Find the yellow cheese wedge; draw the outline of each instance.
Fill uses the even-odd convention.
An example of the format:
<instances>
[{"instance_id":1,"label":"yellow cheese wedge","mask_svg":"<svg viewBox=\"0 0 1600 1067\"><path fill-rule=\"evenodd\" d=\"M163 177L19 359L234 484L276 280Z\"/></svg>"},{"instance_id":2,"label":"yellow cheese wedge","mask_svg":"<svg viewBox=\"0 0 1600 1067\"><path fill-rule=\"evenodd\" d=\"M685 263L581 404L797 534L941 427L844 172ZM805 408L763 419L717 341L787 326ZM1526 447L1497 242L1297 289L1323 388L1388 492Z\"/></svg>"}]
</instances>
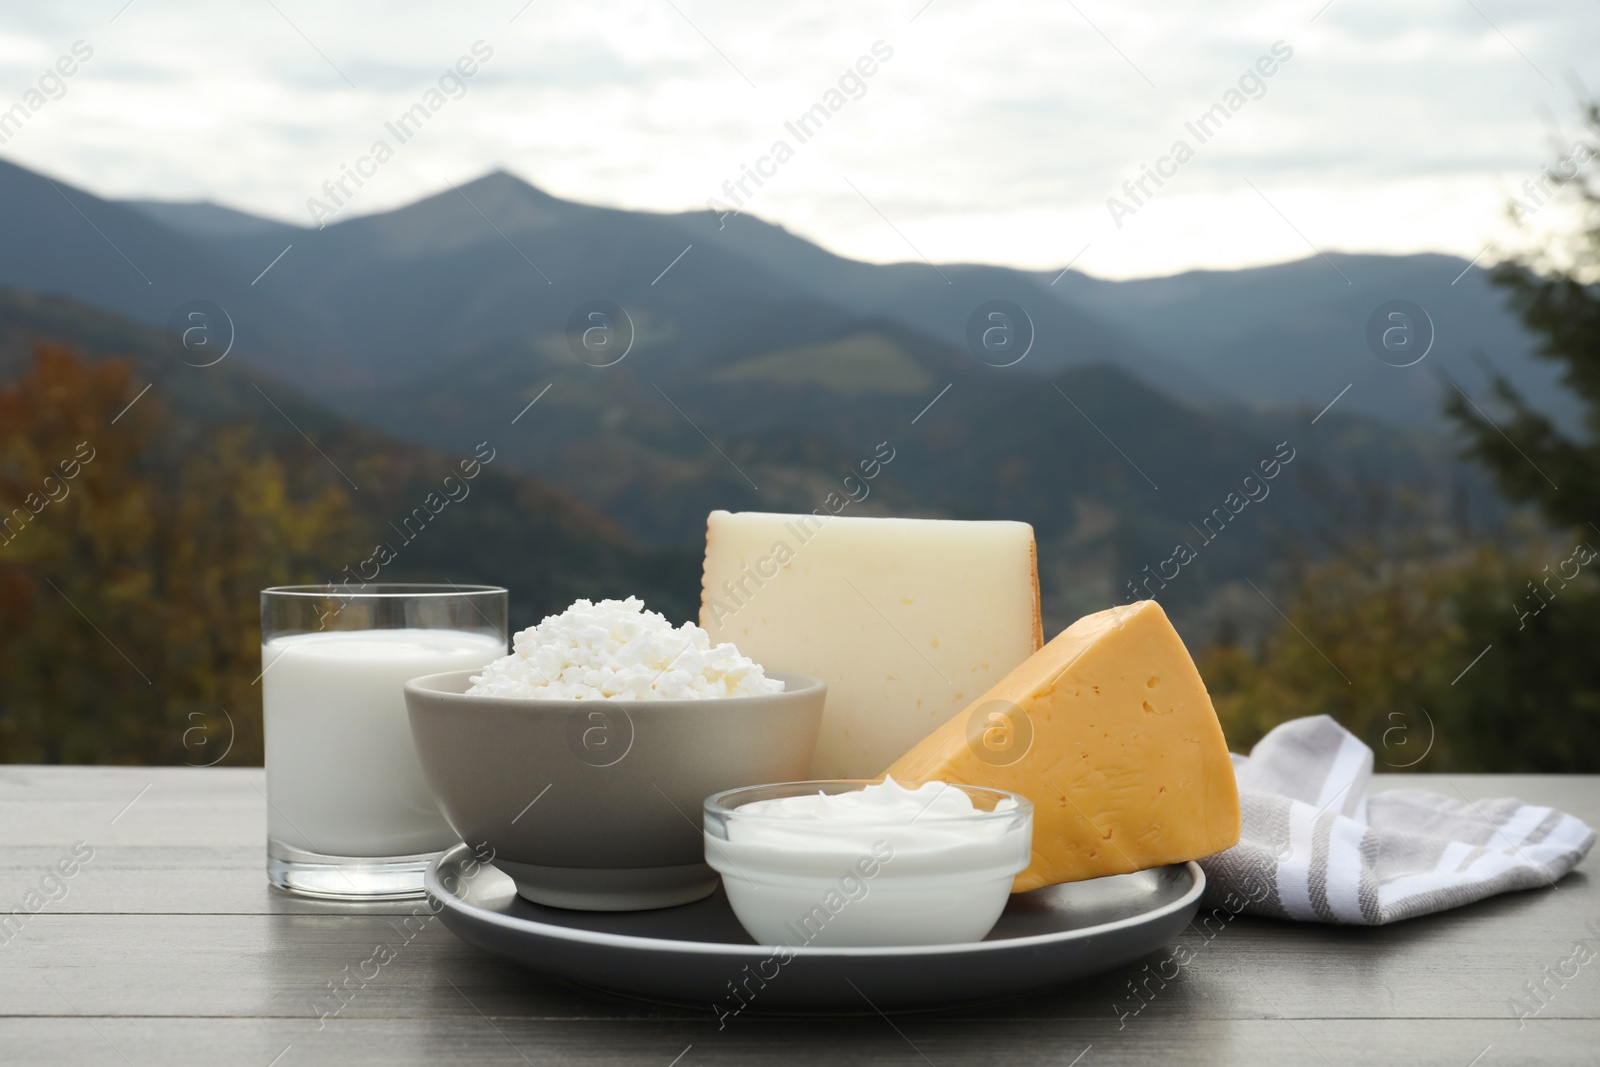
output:
<instances>
[{"instance_id":1,"label":"yellow cheese wedge","mask_svg":"<svg viewBox=\"0 0 1600 1067\"><path fill-rule=\"evenodd\" d=\"M1224 736L1201 677L1180 638L1157 603L1146 600L1083 617L1008 674L967 709L937 729L886 770L896 780L940 780L999 788L1025 795L1035 806L1032 864L1014 881L1013 892L1206 857L1236 844L1240 834L1240 810L1235 777Z\"/></svg>"}]
</instances>

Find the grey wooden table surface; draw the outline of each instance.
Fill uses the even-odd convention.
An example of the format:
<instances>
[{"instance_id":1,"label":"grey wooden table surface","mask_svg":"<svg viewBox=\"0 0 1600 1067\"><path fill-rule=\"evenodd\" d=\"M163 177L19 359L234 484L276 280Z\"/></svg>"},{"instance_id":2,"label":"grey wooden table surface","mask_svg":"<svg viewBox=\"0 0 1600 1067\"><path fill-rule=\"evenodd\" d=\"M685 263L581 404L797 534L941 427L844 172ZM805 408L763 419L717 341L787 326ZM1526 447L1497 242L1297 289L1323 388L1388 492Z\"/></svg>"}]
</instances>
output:
<instances>
[{"instance_id":1,"label":"grey wooden table surface","mask_svg":"<svg viewBox=\"0 0 1600 1067\"><path fill-rule=\"evenodd\" d=\"M396 938L396 918L411 907L322 905L279 896L264 884L264 774L246 769L11 767L0 768L0 912L22 911L31 891L47 902L33 917L0 929L0 1064L236 1064L285 1067L314 1063L607 1064L690 1067L703 1064L1020 1064L1205 1063L1422 1064L1488 1067L1513 1063L1600 1063L1600 890L1589 873L1594 857L1554 888L1518 893L1387 928L1352 929L1237 918L1208 940L1192 927L1182 939L1195 958L1133 1016L1128 986L1142 964L997 1005L934 1014L798 1019L743 1014L720 1031L711 1015L623 1000L540 977L468 946L433 919L336 1017L317 1018L329 983ZM1447 779L1393 775L1381 783L1461 790L1472 799L1511 795L1558 807L1600 826L1600 776L1452 776ZM1514 1000L1530 1004L1528 982L1545 988L1539 1014L1518 1020Z\"/></svg>"}]
</instances>

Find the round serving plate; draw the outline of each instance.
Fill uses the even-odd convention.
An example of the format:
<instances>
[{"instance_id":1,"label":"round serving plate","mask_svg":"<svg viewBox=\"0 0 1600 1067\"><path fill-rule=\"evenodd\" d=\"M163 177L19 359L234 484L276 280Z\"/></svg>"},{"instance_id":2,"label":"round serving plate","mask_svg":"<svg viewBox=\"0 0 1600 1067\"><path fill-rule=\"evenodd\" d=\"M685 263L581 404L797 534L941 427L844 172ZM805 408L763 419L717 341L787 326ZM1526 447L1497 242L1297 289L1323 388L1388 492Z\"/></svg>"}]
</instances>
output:
<instances>
[{"instance_id":1,"label":"round serving plate","mask_svg":"<svg viewBox=\"0 0 1600 1067\"><path fill-rule=\"evenodd\" d=\"M585 912L536 905L519 897L511 877L475 859L464 843L442 854L426 871L424 887L445 925L465 941L543 973L618 994L726 1012L751 1011L863 1012L926 1009L995 1000L1114 968L1165 947L1197 912L1206 879L1195 862L1051 887L1013 896L993 930L983 941L950 945L873 948L774 948L757 945L743 931L722 892L688 905L639 912Z\"/></svg>"}]
</instances>

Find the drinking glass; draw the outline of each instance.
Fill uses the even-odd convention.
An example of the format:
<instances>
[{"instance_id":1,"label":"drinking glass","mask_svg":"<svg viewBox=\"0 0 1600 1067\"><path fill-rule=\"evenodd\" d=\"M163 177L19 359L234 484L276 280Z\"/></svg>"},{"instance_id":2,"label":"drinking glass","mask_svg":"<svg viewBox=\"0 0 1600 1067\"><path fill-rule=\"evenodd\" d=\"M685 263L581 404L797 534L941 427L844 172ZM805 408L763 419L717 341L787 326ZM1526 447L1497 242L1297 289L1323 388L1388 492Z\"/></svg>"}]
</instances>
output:
<instances>
[{"instance_id":1,"label":"drinking glass","mask_svg":"<svg viewBox=\"0 0 1600 1067\"><path fill-rule=\"evenodd\" d=\"M457 842L427 786L413 742L402 686L407 680L424 675L482 667L507 652L507 593L500 587L385 583L276 587L261 592L263 710L268 809L267 874L272 886L299 895L342 900L406 899L423 896L422 875L433 856Z\"/></svg>"}]
</instances>

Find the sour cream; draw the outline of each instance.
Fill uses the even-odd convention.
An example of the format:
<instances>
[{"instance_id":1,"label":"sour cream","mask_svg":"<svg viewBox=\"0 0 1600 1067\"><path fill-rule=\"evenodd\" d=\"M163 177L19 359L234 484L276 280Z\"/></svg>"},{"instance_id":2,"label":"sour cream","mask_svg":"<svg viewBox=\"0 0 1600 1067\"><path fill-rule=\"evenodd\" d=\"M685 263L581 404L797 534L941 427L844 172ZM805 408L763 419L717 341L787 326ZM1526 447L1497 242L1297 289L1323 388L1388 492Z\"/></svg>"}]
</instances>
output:
<instances>
[{"instance_id":1,"label":"sour cream","mask_svg":"<svg viewBox=\"0 0 1600 1067\"><path fill-rule=\"evenodd\" d=\"M714 796L705 805L706 860L719 871L735 915L756 942L792 948L942 944L980 940L989 932L1007 902L1013 878L1030 863L1032 807L1026 799L996 790L934 782L908 786L889 780L879 783L848 781L796 783L736 790Z\"/></svg>"}]
</instances>

